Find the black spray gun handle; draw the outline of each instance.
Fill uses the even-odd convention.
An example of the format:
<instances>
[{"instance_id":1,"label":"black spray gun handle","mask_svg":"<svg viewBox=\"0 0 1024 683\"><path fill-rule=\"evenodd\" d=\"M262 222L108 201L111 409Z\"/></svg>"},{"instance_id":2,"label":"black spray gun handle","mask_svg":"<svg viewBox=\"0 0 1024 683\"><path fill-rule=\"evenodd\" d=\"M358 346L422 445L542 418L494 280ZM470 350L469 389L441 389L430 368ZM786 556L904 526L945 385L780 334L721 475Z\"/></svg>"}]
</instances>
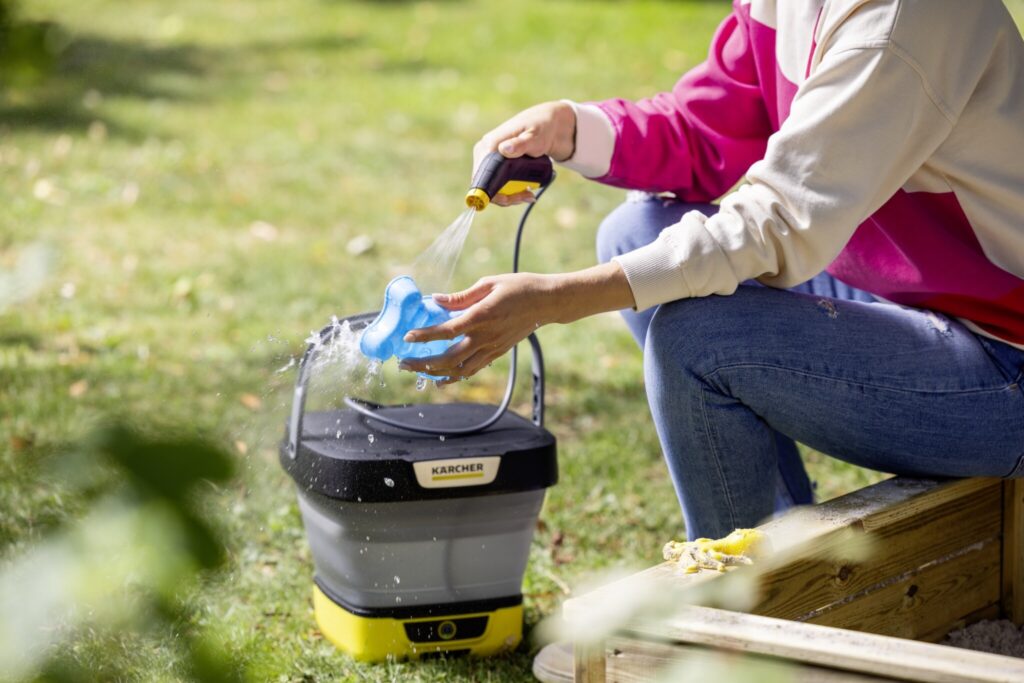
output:
<instances>
[{"instance_id":1,"label":"black spray gun handle","mask_svg":"<svg viewBox=\"0 0 1024 683\"><path fill-rule=\"evenodd\" d=\"M479 211L483 210L497 194L513 195L526 190L538 190L550 184L555 175L550 158L546 155L538 157L524 156L508 159L498 152L492 152L483 159L478 167L466 196L466 205Z\"/></svg>"}]
</instances>

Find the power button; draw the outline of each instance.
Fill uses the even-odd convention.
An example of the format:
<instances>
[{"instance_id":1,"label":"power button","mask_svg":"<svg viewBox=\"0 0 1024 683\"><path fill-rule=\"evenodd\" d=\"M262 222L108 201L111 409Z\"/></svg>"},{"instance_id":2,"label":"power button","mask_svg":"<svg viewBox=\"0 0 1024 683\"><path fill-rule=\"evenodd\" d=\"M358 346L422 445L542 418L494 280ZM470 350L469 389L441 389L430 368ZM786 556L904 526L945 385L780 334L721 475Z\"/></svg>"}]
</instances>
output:
<instances>
[{"instance_id":1,"label":"power button","mask_svg":"<svg viewBox=\"0 0 1024 683\"><path fill-rule=\"evenodd\" d=\"M437 627L437 633L440 639L445 640L450 640L455 637L457 630L456 624L451 620L440 622Z\"/></svg>"}]
</instances>

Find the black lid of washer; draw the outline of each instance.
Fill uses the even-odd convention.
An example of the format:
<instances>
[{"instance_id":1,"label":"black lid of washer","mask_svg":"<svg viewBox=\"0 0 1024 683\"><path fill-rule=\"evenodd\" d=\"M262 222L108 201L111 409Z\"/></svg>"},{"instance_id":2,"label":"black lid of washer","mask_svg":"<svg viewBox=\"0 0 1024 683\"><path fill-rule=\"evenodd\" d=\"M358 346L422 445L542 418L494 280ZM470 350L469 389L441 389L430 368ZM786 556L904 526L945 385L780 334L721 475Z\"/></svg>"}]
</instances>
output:
<instances>
[{"instance_id":1,"label":"black lid of washer","mask_svg":"<svg viewBox=\"0 0 1024 683\"><path fill-rule=\"evenodd\" d=\"M340 500L355 502L387 502L468 497L548 488L557 481L556 443L553 434L509 410L488 430L468 435L439 437L388 426L348 409L306 413L295 458L290 457L286 438L280 449L280 462L300 488ZM439 430L477 424L492 415L495 406L471 403L449 403L387 407L379 409L390 417L409 423L421 422Z\"/></svg>"}]
</instances>

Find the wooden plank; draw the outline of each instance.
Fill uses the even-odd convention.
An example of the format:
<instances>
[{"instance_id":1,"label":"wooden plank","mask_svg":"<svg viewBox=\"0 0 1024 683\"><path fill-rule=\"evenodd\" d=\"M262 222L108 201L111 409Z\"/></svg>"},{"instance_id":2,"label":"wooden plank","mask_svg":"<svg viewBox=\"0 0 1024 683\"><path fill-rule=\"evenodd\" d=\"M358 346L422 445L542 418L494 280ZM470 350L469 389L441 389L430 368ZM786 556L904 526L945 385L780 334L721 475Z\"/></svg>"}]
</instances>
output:
<instances>
[{"instance_id":1,"label":"wooden plank","mask_svg":"<svg viewBox=\"0 0 1024 683\"><path fill-rule=\"evenodd\" d=\"M1003 556L1002 607L1003 615L1019 626L1024 624L1024 480L1016 479L1003 482Z\"/></svg>"},{"instance_id":2,"label":"wooden plank","mask_svg":"<svg viewBox=\"0 0 1024 683\"><path fill-rule=\"evenodd\" d=\"M879 507L862 518L864 528L869 531L874 528L888 526L897 521L932 515L937 508L975 492L997 489L1001 486L1002 480L991 478L969 478L944 481L917 496L911 496L896 504ZM920 480L896 478L890 480L894 485L913 488L916 482L929 480Z\"/></svg>"},{"instance_id":3,"label":"wooden plank","mask_svg":"<svg viewBox=\"0 0 1024 683\"><path fill-rule=\"evenodd\" d=\"M788 595L775 596L770 587L758 610L770 616L799 616L844 598L853 591L865 590L873 583L911 568L898 566L909 554L903 547L882 549L889 557L869 572L824 558L829 537L851 527L878 532L888 527L897 530L917 524L936 552L921 563L998 533L1000 513L994 497L998 495L998 480L972 479L944 481L893 478L819 505L797 510L804 547L812 549L809 554L795 551L764 562L757 570L766 574L763 584L798 582L798 587ZM726 578L714 571L683 575L672 563L664 563L603 586L563 603L563 615L569 621L589 622L591 612L610 601L621 601L623 595L644 595L666 589L687 591L708 581ZM784 519L771 522L761 527L775 542L791 532L791 522ZM956 536L948 533L948 515L960 512ZM922 554L921 543L908 549L912 558ZM787 613L785 606L789 599L799 599ZM959 543L959 534L974 537L969 542ZM937 515L941 517L941 523L929 521Z\"/></svg>"},{"instance_id":4,"label":"wooden plank","mask_svg":"<svg viewBox=\"0 0 1024 683\"><path fill-rule=\"evenodd\" d=\"M998 603L1000 597L1001 543L996 536L948 559L908 573L867 594L814 613L799 621L917 640L938 632L946 633L965 616Z\"/></svg>"},{"instance_id":5,"label":"wooden plank","mask_svg":"<svg viewBox=\"0 0 1024 683\"><path fill-rule=\"evenodd\" d=\"M1024 680L1024 660L927 643L818 625L702 607L688 607L667 620L633 622L623 632L633 639L697 644L719 649L781 658L831 668L924 683L1019 683Z\"/></svg>"},{"instance_id":6,"label":"wooden plank","mask_svg":"<svg viewBox=\"0 0 1024 683\"><path fill-rule=\"evenodd\" d=\"M820 545L828 535L862 522L867 517L914 502L914 511L922 512L953 499L961 498L990 485L988 480L958 480L943 482L932 480L893 478L818 505L797 510L793 516L799 519L801 537L807 546ZM592 612L610 601L621 601L623 595L642 595L667 588L686 591L707 581L723 578L720 574L708 571L692 574L682 574L674 564L664 563L597 588L590 592L566 601L563 606L563 616L570 622L579 619L583 623L590 621ZM786 519L770 522L761 528L771 537L777 535L785 546L791 527ZM802 555L799 562L788 562L785 557L778 560L779 568L809 561ZM802 614L828 603L827 599L796 613ZM832 574L842 574L842 567L836 567Z\"/></svg>"},{"instance_id":7,"label":"wooden plank","mask_svg":"<svg viewBox=\"0 0 1024 683\"><path fill-rule=\"evenodd\" d=\"M562 609L567 623L591 624L609 614L608 605L639 605L631 618L627 609L618 618L631 620L623 632L628 639L676 643L669 647L699 646L796 660L808 665L869 676L931 682L992 681L1024 681L1024 661L867 633L702 607L683 607L693 593L712 580L716 595L728 594L751 576L764 587L759 609L819 621L834 621L867 629L937 639L951 628L988 613L1008 599L1007 583L1024 561L1013 565L1004 549L1006 502L1001 481L983 479L932 481L893 479L801 512L800 543L725 576L712 572L685 575L668 562L566 602ZM579 680L630 680L626 672L655 666L658 658L649 650L610 658L599 667L597 652L578 652ZM875 539L877 554L865 562L837 561L832 551L852 536ZM793 521L783 519L762 526L776 548L784 547ZM652 603L663 607L663 617L653 617ZM1024 517L1015 517L1018 528L1024 531Z\"/></svg>"},{"instance_id":8,"label":"wooden plank","mask_svg":"<svg viewBox=\"0 0 1024 683\"><path fill-rule=\"evenodd\" d=\"M574 665L573 674L575 683L606 683L605 670L606 666L605 653L605 644L601 643L574 643Z\"/></svg>"},{"instance_id":9,"label":"wooden plank","mask_svg":"<svg viewBox=\"0 0 1024 683\"><path fill-rule=\"evenodd\" d=\"M964 628L980 621L999 619L1001 616L1001 605L997 603L988 606L954 621L954 622L918 637L917 640L937 643L943 640L950 632Z\"/></svg>"},{"instance_id":10,"label":"wooden plank","mask_svg":"<svg viewBox=\"0 0 1024 683\"><path fill-rule=\"evenodd\" d=\"M780 679L795 683L891 683L897 679L806 665L753 655L739 655L699 646L641 641L620 637L608 640L607 683L648 683L654 680L666 680L667 673L681 664L701 670L736 674L745 673L741 680L766 679ZM785 675L768 677L772 672ZM731 680L731 676L720 680Z\"/></svg>"},{"instance_id":11,"label":"wooden plank","mask_svg":"<svg viewBox=\"0 0 1024 683\"><path fill-rule=\"evenodd\" d=\"M815 541L815 548L808 553L795 552L796 560L768 570L759 580L761 584L761 599L750 612L780 618L800 618L809 613L872 591L892 579L938 559L956 553L981 541L1000 536L1002 516L1000 483L996 480L973 479L942 486L889 507L873 511L851 522L855 534L864 534L873 542L874 552L866 562L847 562L842 560L842 544L849 541L849 529L842 538L836 532ZM975 605L969 612L985 605Z\"/></svg>"}]
</instances>

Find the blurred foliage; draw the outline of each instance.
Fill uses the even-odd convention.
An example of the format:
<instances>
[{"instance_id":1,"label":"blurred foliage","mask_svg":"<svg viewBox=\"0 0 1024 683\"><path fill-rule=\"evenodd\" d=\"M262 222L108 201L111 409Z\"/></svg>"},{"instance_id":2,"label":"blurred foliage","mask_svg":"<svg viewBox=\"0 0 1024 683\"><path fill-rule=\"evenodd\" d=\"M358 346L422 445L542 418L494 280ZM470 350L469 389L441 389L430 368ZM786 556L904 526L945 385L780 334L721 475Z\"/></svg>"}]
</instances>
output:
<instances>
[{"instance_id":1,"label":"blurred foliage","mask_svg":"<svg viewBox=\"0 0 1024 683\"><path fill-rule=\"evenodd\" d=\"M60 54L67 47L67 35L56 23L48 21L27 21L19 19L17 4L9 0L0 0L0 88L11 85L29 85L38 81L52 70Z\"/></svg>"},{"instance_id":2,"label":"blurred foliage","mask_svg":"<svg viewBox=\"0 0 1024 683\"><path fill-rule=\"evenodd\" d=\"M143 616L162 602L139 583L95 584L136 616L122 628L93 629L95 614L43 622L61 639L46 650L54 668L79 666L94 680L170 681L189 677L193 637L231 654L254 680L299 683L322 681L522 683L530 680L530 643L499 659L363 665L339 654L316 628L309 598L313 567L291 483L277 463L277 447L290 406L292 374L284 372L309 330L330 318L378 306L382 285L414 259L460 211L474 141L519 108L547 99L636 98L671 87L678 75L704 58L710 36L729 8L725 1L581 2L577 0L522 0L499 16L486 0L431 2L192 0L30 0L3 15L37 26L57 21L51 71L37 85L12 85L8 69L0 68L0 288L0 352L0 586L31 555L81 538L101 567L95 528L116 548L129 544L148 519L162 528L177 496L142 480L122 488L127 475L113 455L95 453L88 474L60 476L44 462L82 441L105 416L129 410L137 425L186 425L231 445L238 471L231 483L198 496L192 513L226 531L228 563L218 570L197 570L203 565L166 532L150 552L191 558L188 571L155 565L168 576L184 576L175 598L180 621L160 615L148 629ZM559 439L560 481L548 494L523 587L528 632L585 578L610 567L650 566L666 540L682 535L679 510L645 406L640 352L615 316L600 317L540 330L548 368L548 425ZM532 219L524 243L523 268L549 273L592 265L595 227L622 199L622 192L563 173ZM506 268L517 212L495 210L478 217L456 272L456 287ZM879 476L813 452L804 453L822 500L872 482ZM497 363L493 373L444 390L448 400L497 400L507 364ZM388 375L389 401L434 399ZM43 562L34 602L67 583L60 575L48 581ZM320 406L338 398L323 385ZM527 372L516 397L529 399ZM1021 18L1024 0L1007 0ZM377 248L355 249L370 238Z\"/></svg>"},{"instance_id":3,"label":"blurred foliage","mask_svg":"<svg viewBox=\"0 0 1024 683\"><path fill-rule=\"evenodd\" d=\"M0 680L68 683L131 678L114 657L80 657L81 649L108 648L127 631L135 631L147 638L177 642L176 674L179 679L216 683L242 680L240 669L232 662L214 634L192 625L185 601L188 591L196 588L204 572L222 567L226 555L219 531L206 521L198 506L204 484L225 484L234 475L234 461L223 451L195 437L149 437L120 425L98 430L81 448L50 462L51 476L88 503L81 517L63 522L21 556L11 558L0 571Z\"/></svg>"}]
</instances>

